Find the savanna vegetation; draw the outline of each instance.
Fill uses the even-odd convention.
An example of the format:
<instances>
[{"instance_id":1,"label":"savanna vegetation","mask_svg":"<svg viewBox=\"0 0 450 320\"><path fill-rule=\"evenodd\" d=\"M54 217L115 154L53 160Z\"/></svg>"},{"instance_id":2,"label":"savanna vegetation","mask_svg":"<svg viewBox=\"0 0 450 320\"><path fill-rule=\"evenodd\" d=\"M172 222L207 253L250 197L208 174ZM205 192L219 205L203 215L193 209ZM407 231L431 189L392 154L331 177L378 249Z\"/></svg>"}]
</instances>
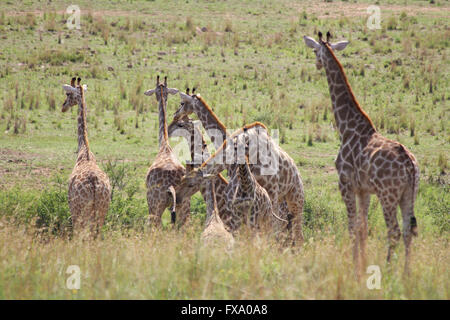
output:
<instances>
[{"instance_id":1,"label":"savanna vegetation","mask_svg":"<svg viewBox=\"0 0 450 320\"><path fill-rule=\"evenodd\" d=\"M32 0L23 2L5 1L0 2L0 299L78 299L121 298L144 299L449 299L449 234L450 230L449 159L450 150L449 115L449 5L447 1L290 1L161 1L45 1ZM191 223L181 231L171 227L169 211L164 214L163 230L150 230L146 224L148 211L145 195L145 175L158 150L158 113L155 99L144 96L144 91L153 87L156 74L168 76L169 86L178 88L195 87L229 129L258 120L279 132L279 143L294 159L302 175L305 190L304 231L306 242L301 249L281 248L268 237L253 238L245 232L238 234L236 246L232 253L202 248L199 239L205 216L205 204L199 193L191 199ZM406 145L417 157L421 172L420 186L415 209L420 236L413 240L411 275L403 275L403 244L399 245L393 263L386 264L386 228L378 199L372 197L369 214L368 264L381 266L381 290L368 290L365 279L356 282L353 271L345 207L339 193L334 162L339 146L324 70L316 70L314 53L302 42L303 35L315 36L318 31L331 31L335 40L348 39L350 43L346 50L337 53L358 100L382 134ZM67 181L76 158L76 108L64 114L59 111L65 96L60 86L79 75L87 85L88 132L91 148L103 170L108 174L113 188L112 201L100 240L86 242L70 239L71 222L67 201ZM68 265L79 265L81 272L81 289L73 292L66 287ZM66 7L75 3L81 10L80 29L68 29ZM381 30L367 28L368 5L380 6ZM179 105L178 96L170 96L168 102L168 115L172 115ZM171 144L179 149L184 141L173 138Z\"/></svg>"}]
</instances>

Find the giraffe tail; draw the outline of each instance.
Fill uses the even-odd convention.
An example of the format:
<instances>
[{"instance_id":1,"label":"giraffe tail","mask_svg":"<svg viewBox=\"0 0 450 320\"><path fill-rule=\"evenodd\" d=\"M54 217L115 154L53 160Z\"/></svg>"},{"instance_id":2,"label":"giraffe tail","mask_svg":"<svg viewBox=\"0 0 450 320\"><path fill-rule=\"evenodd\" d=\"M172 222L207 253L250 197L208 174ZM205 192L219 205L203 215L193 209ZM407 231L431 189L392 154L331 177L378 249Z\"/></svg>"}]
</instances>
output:
<instances>
[{"instance_id":1,"label":"giraffe tail","mask_svg":"<svg viewBox=\"0 0 450 320\"><path fill-rule=\"evenodd\" d=\"M289 226L289 225L291 222L280 217L272 210L272 215L278 220L285 223Z\"/></svg>"},{"instance_id":2,"label":"giraffe tail","mask_svg":"<svg viewBox=\"0 0 450 320\"><path fill-rule=\"evenodd\" d=\"M412 164L413 168L414 175L413 184L412 205L413 210L418 191L420 175L419 168L416 161L413 161L410 156L410 160ZM411 232L414 236L418 236L417 223L417 221L414 215L414 210L410 219L410 224Z\"/></svg>"},{"instance_id":3,"label":"giraffe tail","mask_svg":"<svg viewBox=\"0 0 450 320\"><path fill-rule=\"evenodd\" d=\"M416 217L414 215L414 209L415 201L417 196L419 184L420 174L419 168L417 162L415 158L411 153L407 151L406 153L411 164L411 169L412 167L410 179L412 187L412 205L410 219L410 230L413 236L418 236L417 223Z\"/></svg>"},{"instance_id":4,"label":"giraffe tail","mask_svg":"<svg viewBox=\"0 0 450 320\"><path fill-rule=\"evenodd\" d=\"M171 216L171 223L174 224L175 224L176 220L176 192L173 186L171 186L168 188L168 192L172 197L172 201Z\"/></svg>"}]
</instances>

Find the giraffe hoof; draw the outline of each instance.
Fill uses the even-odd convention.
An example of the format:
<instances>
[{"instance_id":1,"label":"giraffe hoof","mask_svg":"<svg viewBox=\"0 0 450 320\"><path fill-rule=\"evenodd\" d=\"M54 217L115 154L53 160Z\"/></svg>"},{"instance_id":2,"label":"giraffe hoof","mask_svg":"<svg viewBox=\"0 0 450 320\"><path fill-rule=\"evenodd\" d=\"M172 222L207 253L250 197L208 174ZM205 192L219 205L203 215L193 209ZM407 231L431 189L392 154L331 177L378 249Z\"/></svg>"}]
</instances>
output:
<instances>
[{"instance_id":1,"label":"giraffe hoof","mask_svg":"<svg viewBox=\"0 0 450 320\"><path fill-rule=\"evenodd\" d=\"M176 220L176 213L175 211L171 211L171 223L174 224L175 224Z\"/></svg>"}]
</instances>

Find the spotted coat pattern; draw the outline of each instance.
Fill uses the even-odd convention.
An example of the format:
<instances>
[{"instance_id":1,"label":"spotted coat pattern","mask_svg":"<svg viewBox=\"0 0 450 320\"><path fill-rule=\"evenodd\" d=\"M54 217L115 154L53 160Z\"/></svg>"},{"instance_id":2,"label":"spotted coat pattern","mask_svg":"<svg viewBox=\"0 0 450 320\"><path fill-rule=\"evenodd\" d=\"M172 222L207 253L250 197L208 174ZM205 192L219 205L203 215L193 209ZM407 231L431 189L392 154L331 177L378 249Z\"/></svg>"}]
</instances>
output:
<instances>
[{"instance_id":1,"label":"spotted coat pattern","mask_svg":"<svg viewBox=\"0 0 450 320\"><path fill-rule=\"evenodd\" d=\"M98 166L94 155L90 150L87 136L86 117L86 107L84 93L84 88L80 84L80 78L78 81L78 86L75 86L75 78L72 78L71 87L77 90L66 91L66 99L61 110L65 112L71 107L78 104L78 153L76 163L69 179L68 199L74 232L77 233L82 230L87 231L93 236L96 236L103 225L110 203L111 187L108 177Z\"/></svg>"}]
</instances>

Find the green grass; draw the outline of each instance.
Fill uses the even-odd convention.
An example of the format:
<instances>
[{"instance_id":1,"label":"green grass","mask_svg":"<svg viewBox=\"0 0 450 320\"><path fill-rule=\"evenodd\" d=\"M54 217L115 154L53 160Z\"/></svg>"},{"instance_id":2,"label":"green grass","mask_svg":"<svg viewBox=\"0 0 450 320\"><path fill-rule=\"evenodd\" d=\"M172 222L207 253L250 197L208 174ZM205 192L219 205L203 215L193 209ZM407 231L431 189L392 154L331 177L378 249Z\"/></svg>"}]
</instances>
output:
<instances>
[{"instance_id":1,"label":"green grass","mask_svg":"<svg viewBox=\"0 0 450 320\"><path fill-rule=\"evenodd\" d=\"M0 8L0 233L0 298L250 298L325 298L448 299L449 183L449 40L446 24L449 8L445 1L380 1L382 30L367 30L366 6L373 4L369 1L334 1L329 3L284 1L270 2L224 1L208 2L158 1L78 1L82 14L80 31L68 30L65 24L67 3L53 0L43 12L41 2L1 2ZM152 87L157 74L168 76L169 86L181 89L195 86L226 126L232 129L254 121L261 121L270 128L280 130L280 144L294 159L301 173L305 187L304 229L307 245L298 252L282 251L263 236L260 242L241 236L233 255L205 251L198 243L205 212L204 202L197 193L191 201L192 224L183 231L171 230L168 212L164 215L164 230L155 232L148 230L145 223L148 213L145 197L145 175L157 152L157 102L142 93ZM381 133L406 145L418 157L421 179L416 209L420 237L413 241L413 277L402 278L403 245L391 267L386 266L386 229L379 202L373 196L369 214L369 264L379 264L383 273L382 290L372 292L352 278L346 212L338 190L334 162L339 145L324 71L316 71L314 53L303 44L302 35L315 36L318 30L332 32L335 40L350 39L350 45L337 55L343 65L356 96ZM100 165L116 183L113 200L103 232L104 240L85 243L66 240L71 223L67 202L67 179L75 163L76 139L76 108L63 115L59 109L65 97L60 86L73 76L80 76L87 85L88 133L91 147ZM65 270L69 264L79 264L83 274L82 288L75 294L65 288ZM172 115L179 105L178 97L169 97L167 114ZM208 32L198 33L197 28L207 27Z\"/></svg>"}]
</instances>

